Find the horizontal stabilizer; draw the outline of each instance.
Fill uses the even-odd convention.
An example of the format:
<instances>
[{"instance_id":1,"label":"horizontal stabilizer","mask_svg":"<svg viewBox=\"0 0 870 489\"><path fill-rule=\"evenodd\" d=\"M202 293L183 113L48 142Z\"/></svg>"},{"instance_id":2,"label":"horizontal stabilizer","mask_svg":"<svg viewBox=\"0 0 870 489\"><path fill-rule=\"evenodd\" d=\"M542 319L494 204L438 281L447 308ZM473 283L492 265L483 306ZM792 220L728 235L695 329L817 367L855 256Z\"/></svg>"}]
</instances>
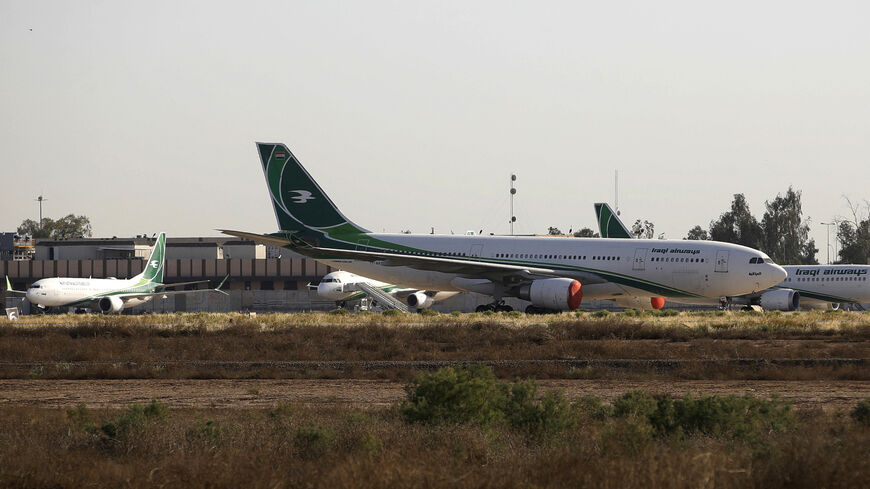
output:
<instances>
[{"instance_id":1,"label":"horizontal stabilizer","mask_svg":"<svg viewBox=\"0 0 870 489\"><path fill-rule=\"evenodd\" d=\"M291 240L288 238L284 238L271 235L266 235L239 231L218 229L221 233L264 244L282 247L291 246Z\"/></svg>"}]
</instances>

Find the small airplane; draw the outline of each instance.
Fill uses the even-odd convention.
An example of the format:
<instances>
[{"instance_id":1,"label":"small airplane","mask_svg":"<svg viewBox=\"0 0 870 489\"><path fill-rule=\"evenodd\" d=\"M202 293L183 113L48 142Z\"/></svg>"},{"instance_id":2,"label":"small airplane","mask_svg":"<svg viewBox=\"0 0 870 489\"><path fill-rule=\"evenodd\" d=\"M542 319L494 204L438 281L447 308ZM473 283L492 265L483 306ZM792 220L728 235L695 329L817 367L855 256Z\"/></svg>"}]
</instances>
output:
<instances>
[{"instance_id":1,"label":"small airplane","mask_svg":"<svg viewBox=\"0 0 870 489\"><path fill-rule=\"evenodd\" d=\"M70 307L98 309L104 313L119 313L123 310L143 304L155 297L165 297L169 295L216 292L228 295L221 289L227 277L214 289L166 291L166 287L175 287L209 282L200 281L166 284L162 283L165 265L165 233L160 232L143 272L129 279L120 279L112 278L104 279L57 277L41 279L35 282L25 291L14 291L7 275L7 292L17 295L21 295L41 309L52 307Z\"/></svg>"},{"instance_id":2,"label":"small airplane","mask_svg":"<svg viewBox=\"0 0 870 489\"><path fill-rule=\"evenodd\" d=\"M754 293L725 297L724 306L736 305L746 307L758 306L766 310L794 311L800 309L837 309L842 304L853 304L870 302L870 282L867 277L870 273L870 265L785 265L781 267L788 273L783 281L769 288ZM601 236L612 238L629 238L633 237L617 215L607 203L595 203L594 206ZM626 298L621 304L632 308L639 298ZM689 302L696 304L700 302Z\"/></svg>"},{"instance_id":3,"label":"small airplane","mask_svg":"<svg viewBox=\"0 0 870 489\"><path fill-rule=\"evenodd\" d=\"M368 297L377 301L391 303L386 296L394 298L412 309L420 310L428 308L438 302L449 298L457 294L457 292L437 291L428 291L384 283L344 271L334 271L324 276L317 285L309 284L309 288L316 291L320 297L335 301L342 307L348 302Z\"/></svg>"},{"instance_id":4,"label":"small airplane","mask_svg":"<svg viewBox=\"0 0 870 489\"><path fill-rule=\"evenodd\" d=\"M495 311L512 310L504 302L504 297L515 297L531 302L526 312L541 312L578 309L583 298L608 298L618 295L643 296L655 306L662 307L665 298L715 299L763 290L782 281L787 273L763 253L743 246L713 241L588 239L468 235L419 235L374 233L357 225L344 216L285 145L278 143L257 143L259 157L280 231L268 234L222 230L226 234L272 245L286 247L330 266L384 282L427 290L474 292L493 297L493 302L482 307ZM688 273L676 274L661 271L655 264L660 259L670 259Z\"/></svg>"}]
</instances>

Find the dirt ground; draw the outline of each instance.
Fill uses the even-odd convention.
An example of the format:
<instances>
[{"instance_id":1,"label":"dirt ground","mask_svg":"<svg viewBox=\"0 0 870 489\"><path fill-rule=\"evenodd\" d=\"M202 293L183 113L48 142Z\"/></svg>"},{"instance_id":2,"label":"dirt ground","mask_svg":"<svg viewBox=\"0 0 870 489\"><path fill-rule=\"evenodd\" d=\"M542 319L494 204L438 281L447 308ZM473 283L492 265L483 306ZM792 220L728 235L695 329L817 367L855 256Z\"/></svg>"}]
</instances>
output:
<instances>
[{"instance_id":1,"label":"dirt ground","mask_svg":"<svg viewBox=\"0 0 870 489\"><path fill-rule=\"evenodd\" d=\"M176 408L268 408L280 403L297 403L328 406L351 406L365 409L386 407L401 400L405 396L404 384L388 381L345 379L339 380L61 380L37 380L14 379L0 381L0 407L26 407L65 408L83 403L92 408L119 408L156 399ZM710 395L745 394L766 397L776 394L800 408L819 408L830 411L851 409L858 401L870 397L870 381L678 381L541 380L542 389L561 389L570 400L589 394L609 401L627 391L639 389L652 393L680 397L688 393Z\"/></svg>"}]
</instances>

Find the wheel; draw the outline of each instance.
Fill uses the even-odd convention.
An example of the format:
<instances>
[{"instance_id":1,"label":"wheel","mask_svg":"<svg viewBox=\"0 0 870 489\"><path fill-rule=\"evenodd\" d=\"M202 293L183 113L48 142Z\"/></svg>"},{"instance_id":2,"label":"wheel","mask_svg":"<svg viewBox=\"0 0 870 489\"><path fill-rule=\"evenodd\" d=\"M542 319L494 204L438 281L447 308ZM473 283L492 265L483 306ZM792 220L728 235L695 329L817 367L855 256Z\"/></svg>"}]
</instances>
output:
<instances>
[{"instance_id":1,"label":"wheel","mask_svg":"<svg viewBox=\"0 0 870 489\"><path fill-rule=\"evenodd\" d=\"M512 307L508 305L500 305L496 307L496 311L499 312L509 312L514 311Z\"/></svg>"},{"instance_id":2,"label":"wheel","mask_svg":"<svg viewBox=\"0 0 870 489\"><path fill-rule=\"evenodd\" d=\"M476 307L475 311L479 313L491 310L489 305L480 305Z\"/></svg>"}]
</instances>

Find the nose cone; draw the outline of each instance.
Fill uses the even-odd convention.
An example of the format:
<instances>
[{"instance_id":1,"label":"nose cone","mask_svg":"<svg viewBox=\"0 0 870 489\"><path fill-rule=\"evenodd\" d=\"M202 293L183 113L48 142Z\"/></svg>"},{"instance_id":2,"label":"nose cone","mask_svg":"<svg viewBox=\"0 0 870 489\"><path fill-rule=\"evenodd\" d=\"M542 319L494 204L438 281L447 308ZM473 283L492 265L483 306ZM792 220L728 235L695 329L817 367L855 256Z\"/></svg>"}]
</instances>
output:
<instances>
[{"instance_id":1,"label":"nose cone","mask_svg":"<svg viewBox=\"0 0 870 489\"><path fill-rule=\"evenodd\" d=\"M788 275L786 270L782 267L778 265L774 264L770 264L771 270L770 274L772 282L769 287L780 283L786 279Z\"/></svg>"}]
</instances>

